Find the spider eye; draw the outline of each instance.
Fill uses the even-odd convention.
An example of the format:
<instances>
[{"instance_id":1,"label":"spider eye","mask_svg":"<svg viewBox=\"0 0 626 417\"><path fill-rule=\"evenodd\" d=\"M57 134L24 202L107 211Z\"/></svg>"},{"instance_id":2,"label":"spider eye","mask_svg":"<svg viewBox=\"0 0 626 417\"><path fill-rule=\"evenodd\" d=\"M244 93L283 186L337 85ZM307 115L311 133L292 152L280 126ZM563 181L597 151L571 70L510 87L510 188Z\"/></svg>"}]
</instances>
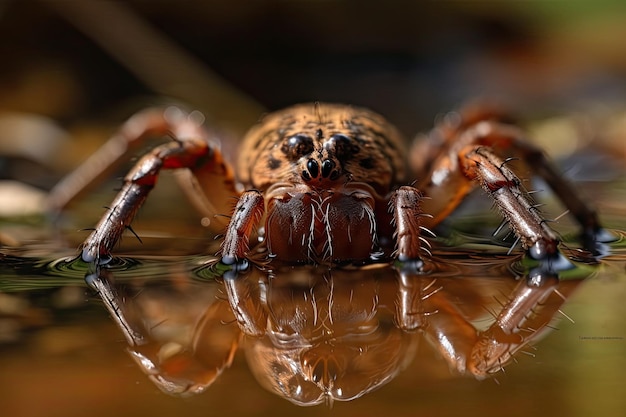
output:
<instances>
[{"instance_id":1,"label":"spider eye","mask_svg":"<svg viewBox=\"0 0 626 417\"><path fill-rule=\"evenodd\" d=\"M334 155L338 160L343 162L353 157L357 153L359 152L359 146L355 141L351 139L347 136L343 134L335 134L329 139L328 144L334 148Z\"/></svg>"},{"instance_id":2,"label":"spider eye","mask_svg":"<svg viewBox=\"0 0 626 417\"><path fill-rule=\"evenodd\" d=\"M311 153L314 149L314 144L312 138L306 135L302 134L297 134L290 137L282 144L281 150L290 160L295 161L306 155Z\"/></svg>"}]
</instances>

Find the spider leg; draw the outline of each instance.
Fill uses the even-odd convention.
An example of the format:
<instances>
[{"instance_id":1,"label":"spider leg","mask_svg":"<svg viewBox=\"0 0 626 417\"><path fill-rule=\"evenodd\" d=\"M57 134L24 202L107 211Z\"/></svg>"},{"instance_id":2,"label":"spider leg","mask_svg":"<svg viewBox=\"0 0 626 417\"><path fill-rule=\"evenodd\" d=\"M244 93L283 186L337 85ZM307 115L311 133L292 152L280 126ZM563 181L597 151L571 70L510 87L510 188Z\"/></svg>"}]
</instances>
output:
<instances>
[{"instance_id":1,"label":"spider leg","mask_svg":"<svg viewBox=\"0 0 626 417\"><path fill-rule=\"evenodd\" d=\"M546 182L566 207L579 224L582 230L581 234L583 242L588 249L594 250L597 242L609 242L615 240L614 236L602 227L596 211L582 199L580 193L576 191L572 184L565 179L548 159L543 151L524 138L523 132L514 126L494 121L481 121L471 128L469 134L476 137L480 137L480 143L504 149L510 149L512 154L523 159L527 165L532 167L534 172Z\"/></svg>"},{"instance_id":2,"label":"spider leg","mask_svg":"<svg viewBox=\"0 0 626 417\"><path fill-rule=\"evenodd\" d=\"M468 146L460 152L461 169L467 178L477 181L482 187L494 200L502 215L506 219L523 246L534 259L552 258L558 255L558 239L554 232L548 227L546 222L541 216L534 203L522 188L520 180L494 153L490 148L478 146Z\"/></svg>"},{"instance_id":3,"label":"spider leg","mask_svg":"<svg viewBox=\"0 0 626 417\"><path fill-rule=\"evenodd\" d=\"M469 123L463 120L457 123L456 129L448 128L443 134L440 127L427 140L427 148L432 150L422 158L428 161L421 173L426 180L417 185L430 199L424 201L424 212L435 214L433 219L424 221L428 227L436 225L455 209L476 184L467 178L479 179L475 168L467 171L473 164L468 158L467 147L485 147L491 156L473 154L480 160L492 160L488 164L491 168L482 165L478 171L482 171L482 177L485 181L490 178L495 181L491 186L482 181L482 186L489 191L490 187L511 182L512 177L507 178L507 163L514 158L499 159L496 155L519 157L539 176L543 178L581 226L583 246L595 254L602 252L603 243L615 240L614 236L603 228L594 209L584 202L580 195L568 181L563 178L541 150L525 139L523 132L517 127L493 119L485 120L473 120ZM511 201L515 199L502 197L498 204L503 211L506 220L519 220L516 232L521 231L521 225L529 216L519 211L517 216L513 211L503 209L504 201ZM537 211L530 204L531 200L526 192L519 193L519 183L513 193L526 195L521 200L528 200L529 204L521 203L529 211ZM432 147L438 144L444 150L437 155L433 155ZM484 170L491 169L494 175L498 172L505 176L498 179ZM528 238L518 234L523 244ZM502 191L495 194L507 194ZM460 167L465 163L466 167Z\"/></svg>"},{"instance_id":4,"label":"spider leg","mask_svg":"<svg viewBox=\"0 0 626 417\"><path fill-rule=\"evenodd\" d=\"M241 261L245 262L245 257L246 253L249 249L249 238L252 232L258 225L265 210L265 202L262 193L256 190L249 190L242 194L237 203L225 234L221 249L221 262L227 265L232 265ZM245 268L245 264L240 266Z\"/></svg>"},{"instance_id":5,"label":"spider leg","mask_svg":"<svg viewBox=\"0 0 626 417\"><path fill-rule=\"evenodd\" d=\"M392 215L395 228L396 254L397 259L402 262L413 261L417 261L421 265L421 253L429 250L423 247L424 239L421 235L422 226L421 221L424 215L421 209L421 205L422 195L419 190L411 186L403 186L394 192L391 197L389 203L389 209Z\"/></svg>"},{"instance_id":6,"label":"spider leg","mask_svg":"<svg viewBox=\"0 0 626 417\"><path fill-rule=\"evenodd\" d=\"M50 192L47 199L48 208L52 211L60 211L100 181L109 176L128 153L150 137L166 135L173 130L163 110L149 109L136 114L126 121L120 129L96 152L89 157L86 161L60 181Z\"/></svg>"},{"instance_id":7,"label":"spider leg","mask_svg":"<svg viewBox=\"0 0 626 417\"><path fill-rule=\"evenodd\" d=\"M198 212L207 217L230 212L229 198L238 194L231 168L225 163L221 154L217 149L217 145L211 141L206 130L202 128L202 116L193 112L189 114L175 107L171 107L164 109L148 109L131 116L108 141L82 164L58 183L50 192L46 202L49 210L54 213L59 212L95 185L111 175L130 153L137 150L147 140L162 137L170 137L176 142L196 141L209 143L213 150L208 164L200 163L186 167L191 169L177 170L176 177L178 183ZM218 224L221 229L226 223Z\"/></svg>"},{"instance_id":8,"label":"spider leg","mask_svg":"<svg viewBox=\"0 0 626 417\"><path fill-rule=\"evenodd\" d=\"M157 147L141 158L124 179L123 185L111 205L94 230L84 242L82 246L82 259L87 262L107 263L112 248L119 240L122 234L130 225L135 215L155 185L161 169L178 169L182 168L201 169L206 172L212 171L218 174L223 172L225 167L222 161L221 153L207 142L182 135L180 140L167 143Z\"/></svg>"}]
</instances>

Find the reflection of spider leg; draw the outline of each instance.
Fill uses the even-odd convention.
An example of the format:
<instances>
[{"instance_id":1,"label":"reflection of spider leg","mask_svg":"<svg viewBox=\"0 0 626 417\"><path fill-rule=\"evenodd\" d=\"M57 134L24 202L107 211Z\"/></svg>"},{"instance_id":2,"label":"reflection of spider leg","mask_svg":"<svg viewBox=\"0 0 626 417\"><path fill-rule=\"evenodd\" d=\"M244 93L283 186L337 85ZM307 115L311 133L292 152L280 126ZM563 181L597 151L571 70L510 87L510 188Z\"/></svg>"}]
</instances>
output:
<instances>
[{"instance_id":1,"label":"reflection of spider leg","mask_svg":"<svg viewBox=\"0 0 626 417\"><path fill-rule=\"evenodd\" d=\"M96 272L85 275L85 281L92 289L96 290L104 305L110 314L115 323L121 331L130 346L139 346L146 343L146 338L142 331L141 327L128 318L127 313L128 307L125 301L133 297L126 298L124 293L120 296L117 288L112 284L113 280L112 272L105 269L96 268Z\"/></svg>"},{"instance_id":2,"label":"reflection of spider leg","mask_svg":"<svg viewBox=\"0 0 626 417\"><path fill-rule=\"evenodd\" d=\"M398 280L399 284L398 293L394 304L396 305L396 322L401 329L407 331L411 331L423 329L428 325L428 319L433 315L437 314L439 310L433 309L427 310L427 300L443 288L437 284L437 279L426 275L422 275L416 270L412 271L408 268L398 269ZM428 308L434 308L431 304Z\"/></svg>"},{"instance_id":3,"label":"reflection of spider leg","mask_svg":"<svg viewBox=\"0 0 626 417\"><path fill-rule=\"evenodd\" d=\"M95 272L87 275L85 280L98 294L118 327L127 339L129 353L139 367L159 389L168 394L186 396L200 393L212 385L224 370L230 367L241 336L239 328L233 324L234 318L228 303L215 297L215 293L207 287L201 288L191 285L183 285L169 289L166 297L159 297L162 287L155 292L152 284L144 283L133 285L116 285L112 270L97 267ZM183 300L190 303L179 310L173 306L180 305ZM159 309L150 308L156 303L160 305ZM162 324L168 330L159 329Z\"/></svg>"},{"instance_id":4,"label":"reflection of spider leg","mask_svg":"<svg viewBox=\"0 0 626 417\"><path fill-rule=\"evenodd\" d=\"M528 285L527 280L521 280L513 287L508 289L506 302L495 305L484 304L485 310L490 311L495 308L488 327L479 330L475 324L482 323L482 316L474 316L468 313L467 306L457 294L448 290L446 279L438 281L439 287L427 292L427 296L421 295L428 290L424 285L429 280L427 276L409 273L401 277L400 291L409 293L403 296L420 301L413 306L432 313L421 317L416 320L409 316L403 317L408 320L400 323L405 330L421 329L429 342L435 347L450 366L461 374L472 375L480 379L491 375L501 370L514 359L515 355L543 336L551 329L549 325L567 298L583 280L573 280L560 284L556 275L546 276L541 286ZM564 297L558 295L557 287L565 293ZM472 278L462 278L467 282L471 282ZM418 327L406 327L407 323Z\"/></svg>"},{"instance_id":5,"label":"reflection of spider leg","mask_svg":"<svg viewBox=\"0 0 626 417\"><path fill-rule=\"evenodd\" d=\"M514 354L521 351L532 342L539 339L548 329L549 324L565 300L555 294L558 283L558 276L547 276L541 286L528 285L525 280L521 280L508 296L509 300L502 308L495 320L487 329L480 331L472 349L468 353L466 370L477 377L484 377L499 371L514 358Z\"/></svg>"}]
</instances>

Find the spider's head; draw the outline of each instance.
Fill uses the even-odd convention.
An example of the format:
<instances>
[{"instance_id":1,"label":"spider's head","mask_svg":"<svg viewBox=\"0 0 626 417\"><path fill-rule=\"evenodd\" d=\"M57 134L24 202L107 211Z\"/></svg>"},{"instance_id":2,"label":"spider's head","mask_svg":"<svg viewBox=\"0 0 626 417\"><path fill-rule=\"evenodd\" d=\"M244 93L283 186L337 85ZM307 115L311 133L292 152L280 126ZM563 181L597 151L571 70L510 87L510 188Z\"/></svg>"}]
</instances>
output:
<instances>
[{"instance_id":1,"label":"spider's head","mask_svg":"<svg viewBox=\"0 0 626 417\"><path fill-rule=\"evenodd\" d=\"M237 176L243 184L262 191L277 183L303 184L316 189L333 188L350 181L367 183L382 195L386 195L393 185L404 181L406 153L403 149L403 140L398 131L381 116L366 109L336 104L317 103L297 105L268 115L250 131L244 141L239 157Z\"/></svg>"},{"instance_id":2,"label":"spider's head","mask_svg":"<svg viewBox=\"0 0 626 417\"><path fill-rule=\"evenodd\" d=\"M282 145L281 150L287 159L291 161L295 174L305 183L314 187L318 187L326 185L331 185L339 180L345 180L345 176L350 172L349 165L359 152L359 147L354 140L345 134L335 133L326 138L322 129L317 129L314 136L303 133L299 133L287 138Z\"/></svg>"}]
</instances>

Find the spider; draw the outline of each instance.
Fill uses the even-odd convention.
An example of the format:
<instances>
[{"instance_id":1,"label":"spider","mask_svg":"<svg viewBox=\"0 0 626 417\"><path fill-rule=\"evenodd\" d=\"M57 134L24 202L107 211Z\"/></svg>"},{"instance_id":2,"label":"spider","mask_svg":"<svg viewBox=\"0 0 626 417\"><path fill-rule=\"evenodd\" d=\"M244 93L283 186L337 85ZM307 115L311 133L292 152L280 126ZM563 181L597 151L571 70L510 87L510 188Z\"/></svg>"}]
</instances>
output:
<instances>
[{"instance_id":1,"label":"spider","mask_svg":"<svg viewBox=\"0 0 626 417\"><path fill-rule=\"evenodd\" d=\"M267 262L282 262L292 264L362 264L382 258L420 267L429 252L427 234L453 211L474 188L483 188L531 258L552 266L562 265L558 235L552 230L508 163L514 159L522 159L547 182L581 226L583 243L593 252L596 243L611 240L611 235L601 227L595 211L589 208L549 162L540 149L525 140L523 132L490 107L471 106L442 118L425 140L415 141L409 151L400 132L380 115L367 109L340 104L313 103L296 105L267 115L243 138L235 167L227 163L219 145L202 126L202 120L194 113L188 114L177 108L143 111L130 118L106 145L53 191L50 201L55 208L62 207L133 143L153 135L170 136L173 140L154 148L140 159L125 177L122 187L107 212L81 246L81 257L86 263L105 264L111 259L111 252L156 183L162 169L183 170L180 183L192 201L204 214L229 214L219 255L222 264L245 269L249 259L260 256ZM251 244L251 235L258 238L260 250ZM236 205L232 208L231 196L239 196Z\"/></svg>"}]
</instances>

